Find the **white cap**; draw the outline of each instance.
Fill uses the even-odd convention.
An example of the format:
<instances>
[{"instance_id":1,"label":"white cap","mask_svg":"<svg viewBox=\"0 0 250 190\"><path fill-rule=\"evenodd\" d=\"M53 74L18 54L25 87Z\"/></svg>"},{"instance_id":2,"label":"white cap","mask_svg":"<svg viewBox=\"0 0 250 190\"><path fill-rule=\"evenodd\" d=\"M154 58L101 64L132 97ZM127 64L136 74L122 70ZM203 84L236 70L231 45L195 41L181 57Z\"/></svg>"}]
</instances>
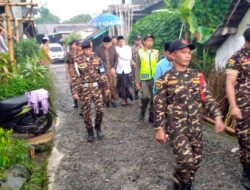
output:
<instances>
[{"instance_id":1,"label":"white cap","mask_svg":"<svg viewBox=\"0 0 250 190\"><path fill-rule=\"evenodd\" d=\"M49 39L46 35L45 37L44 35L43 40L48 40L49 42Z\"/></svg>"}]
</instances>

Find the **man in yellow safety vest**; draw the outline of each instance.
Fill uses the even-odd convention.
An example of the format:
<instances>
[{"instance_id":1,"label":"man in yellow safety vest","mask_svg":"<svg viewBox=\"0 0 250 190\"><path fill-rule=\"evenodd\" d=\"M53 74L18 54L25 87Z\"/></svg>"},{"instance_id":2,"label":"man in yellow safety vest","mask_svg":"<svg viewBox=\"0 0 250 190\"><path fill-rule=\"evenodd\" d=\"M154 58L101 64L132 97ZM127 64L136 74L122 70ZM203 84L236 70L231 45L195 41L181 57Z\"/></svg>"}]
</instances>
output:
<instances>
[{"instance_id":1,"label":"man in yellow safety vest","mask_svg":"<svg viewBox=\"0 0 250 190\"><path fill-rule=\"evenodd\" d=\"M142 48L138 51L136 69L136 85L137 89L141 89L141 105L140 122L143 122L148 104L150 103L149 116L149 123L153 123L154 121L153 99L153 98L154 76L156 68L156 64L158 63L159 59L159 52L158 50L152 49L154 41L154 37L150 34L148 34L148 35L144 37L143 44L144 42L144 48Z\"/></svg>"}]
</instances>

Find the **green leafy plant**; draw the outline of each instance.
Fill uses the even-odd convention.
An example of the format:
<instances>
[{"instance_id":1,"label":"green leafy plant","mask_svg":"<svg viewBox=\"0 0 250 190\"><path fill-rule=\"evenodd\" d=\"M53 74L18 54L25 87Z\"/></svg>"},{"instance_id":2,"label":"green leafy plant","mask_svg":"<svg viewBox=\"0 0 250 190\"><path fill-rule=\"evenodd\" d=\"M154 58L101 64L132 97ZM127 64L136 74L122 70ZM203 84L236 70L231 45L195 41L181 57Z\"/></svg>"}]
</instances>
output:
<instances>
[{"instance_id":1,"label":"green leafy plant","mask_svg":"<svg viewBox=\"0 0 250 190\"><path fill-rule=\"evenodd\" d=\"M32 79L41 78L45 78L46 74L47 72L48 74L48 68L44 66L37 64L39 60L39 58L35 56L33 57L27 57L25 63L26 64L21 64L18 66L21 74L25 77Z\"/></svg>"},{"instance_id":2,"label":"green leafy plant","mask_svg":"<svg viewBox=\"0 0 250 190\"><path fill-rule=\"evenodd\" d=\"M68 35L64 38L64 41L67 46L69 46L70 43L77 40L82 40L82 37L80 33L74 32Z\"/></svg>"},{"instance_id":3,"label":"green leafy plant","mask_svg":"<svg viewBox=\"0 0 250 190\"><path fill-rule=\"evenodd\" d=\"M138 22L134 24L131 32L129 38L129 43L132 44L134 39L136 35L139 35L144 36L149 33L153 34L155 38L154 46L156 49L163 50L164 43L170 41L177 39L180 31L181 26L181 22L178 17L178 16L167 11L162 11L160 12L156 12L149 15L138 21Z\"/></svg>"},{"instance_id":4,"label":"green leafy plant","mask_svg":"<svg viewBox=\"0 0 250 190\"><path fill-rule=\"evenodd\" d=\"M28 38L30 39L25 39L21 40L18 44L17 42L14 47L15 57L17 64L24 63L26 62L27 57L37 57L41 59L44 58L42 54L41 50L37 41L35 40L37 39Z\"/></svg>"},{"instance_id":5,"label":"green leafy plant","mask_svg":"<svg viewBox=\"0 0 250 190\"><path fill-rule=\"evenodd\" d=\"M20 164L29 162L29 158L28 151L29 146L23 141L18 139L13 138L12 133L13 135L13 131L11 130L5 130L2 128L0 128L0 167L3 168L7 168L13 164L17 163L21 163Z\"/></svg>"}]
</instances>

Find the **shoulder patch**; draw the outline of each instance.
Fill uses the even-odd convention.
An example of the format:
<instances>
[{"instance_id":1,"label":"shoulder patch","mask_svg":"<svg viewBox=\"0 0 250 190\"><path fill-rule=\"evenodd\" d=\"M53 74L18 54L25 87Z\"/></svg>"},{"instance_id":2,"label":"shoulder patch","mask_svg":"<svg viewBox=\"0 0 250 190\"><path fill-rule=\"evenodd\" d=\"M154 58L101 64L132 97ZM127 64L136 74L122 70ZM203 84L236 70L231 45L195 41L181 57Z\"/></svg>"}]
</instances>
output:
<instances>
[{"instance_id":1,"label":"shoulder patch","mask_svg":"<svg viewBox=\"0 0 250 190\"><path fill-rule=\"evenodd\" d=\"M231 65L235 64L236 61L233 59L229 59L228 64Z\"/></svg>"},{"instance_id":2,"label":"shoulder patch","mask_svg":"<svg viewBox=\"0 0 250 190\"><path fill-rule=\"evenodd\" d=\"M165 82L164 80L160 79L155 81L155 86L157 90L161 89L163 86Z\"/></svg>"}]
</instances>

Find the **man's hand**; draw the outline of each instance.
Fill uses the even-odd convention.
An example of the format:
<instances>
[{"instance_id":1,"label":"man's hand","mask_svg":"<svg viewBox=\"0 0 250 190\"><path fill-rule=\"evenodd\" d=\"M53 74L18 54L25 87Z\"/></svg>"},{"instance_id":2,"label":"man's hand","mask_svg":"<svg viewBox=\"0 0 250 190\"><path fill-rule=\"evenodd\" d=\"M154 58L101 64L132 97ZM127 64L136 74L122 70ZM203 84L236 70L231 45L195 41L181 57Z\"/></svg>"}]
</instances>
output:
<instances>
[{"instance_id":1,"label":"man's hand","mask_svg":"<svg viewBox=\"0 0 250 190\"><path fill-rule=\"evenodd\" d=\"M155 139L160 143L163 144L167 142L167 137L163 128L157 128L156 131L155 135Z\"/></svg>"},{"instance_id":2,"label":"man's hand","mask_svg":"<svg viewBox=\"0 0 250 190\"><path fill-rule=\"evenodd\" d=\"M111 75L114 76L116 75L116 71L115 68L111 68L110 71Z\"/></svg>"},{"instance_id":3,"label":"man's hand","mask_svg":"<svg viewBox=\"0 0 250 190\"><path fill-rule=\"evenodd\" d=\"M231 110L231 115L234 117L232 118L238 119L242 119L243 117L242 118L242 113L238 106L234 106L236 107L232 107Z\"/></svg>"},{"instance_id":4,"label":"man's hand","mask_svg":"<svg viewBox=\"0 0 250 190\"><path fill-rule=\"evenodd\" d=\"M215 118L215 129L216 133L218 133L224 131L225 127L225 125L222 119L223 118L219 116Z\"/></svg>"},{"instance_id":5,"label":"man's hand","mask_svg":"<svg viewBox=\"0 0 250 190\"><path fill-rule=\"evenodd\" d=\"M73 99L75 100L79 100L79 97L77 93L76 93L74 94L73 95Z\"/></svg>"},{"instance_id":6,"label":"man's hand","mask_svg":"<svg viewBox=\"0 0 250 190\"><path fill-rule=\"evenodd\" d=\"M105 91L105 96L108 96L109 95L111 91L108 89L106 90Z\"/></svg>"},{"instance_id":7,"label":"man's hand","mask_svg":"<svg viewBox=\"0 0 250 190\"><path fill-rule=\"evenodd\" d=\"M140 83L136 83L136 88L137 90L141 89L141 87Z\"/></svg>"}]
</instances>

